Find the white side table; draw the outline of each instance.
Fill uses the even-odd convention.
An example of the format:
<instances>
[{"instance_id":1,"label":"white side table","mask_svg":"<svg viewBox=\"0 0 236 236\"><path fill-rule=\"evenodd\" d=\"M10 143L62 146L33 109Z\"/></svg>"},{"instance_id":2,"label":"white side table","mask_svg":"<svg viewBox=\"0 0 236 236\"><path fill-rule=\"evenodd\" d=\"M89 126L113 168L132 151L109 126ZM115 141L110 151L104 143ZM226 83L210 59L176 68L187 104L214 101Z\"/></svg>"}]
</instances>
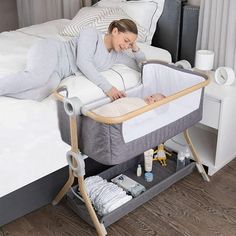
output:
<instances>
[{"instance_id":1,"label":"white side table","mask_svg":"<svg viewBox=\"0 0 236 236\"><path fill-rule=\"evenodd\" d=\"M236 84L229 86L218 85L214 80L214 72L210 72L211 81L209 85L205 88L205 92L203 104L203 117L200 123L189 129L189 133L195 147L204 165L208 167L208 174L212 175L224 166L230 161L236 157ZM181 146L172 141L173 140L183 144L184 143L183 135L181 134L176 136L171 140L169 140L164 144L168 147L176 151L180 150Z\"/></svg>"}]
</instances>

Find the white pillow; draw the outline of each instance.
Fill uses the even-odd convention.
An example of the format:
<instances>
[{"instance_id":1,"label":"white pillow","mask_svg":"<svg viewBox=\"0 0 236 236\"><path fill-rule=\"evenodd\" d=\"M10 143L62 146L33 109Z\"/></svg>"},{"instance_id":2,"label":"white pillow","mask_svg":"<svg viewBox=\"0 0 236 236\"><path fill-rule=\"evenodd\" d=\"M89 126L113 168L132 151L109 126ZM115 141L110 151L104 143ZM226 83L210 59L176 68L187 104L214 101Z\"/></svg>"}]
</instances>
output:
<instances>
[{"instance_id":1,"label":"white pillow","mask_svg":"<svg viewBox=\"0 0 236 236\"><path fill-rule=\"evenodd\" d=\"M80 9L76 15L72 20L60 33L61 35L70 36L75 36L79 34L80 30L86 26L90 25L99 18L105 16L108 9L109 8L103 8L89 7L85 7L81 9Z\"/></svg>"},{"instance_id":2,"label":"white pillow","mask_svg":"<svg viewBox=\"0 0 236 236\"><path fill-rule=\"evenodd\" d=\"M165 0L140 0L138 1L127 1L114 4L113 3L113 7L117 7L117 6L123 9L127 15L129 15L133 20L141 25L144 29L148 31L148 36L145 41L147 42L145 43L151 44L151 41L156 29L156 26L157 22L161 15L163 11L164 5ZM98 2L97 6L100 7L107 7L108 5L108 1L107 1L101 0L103 1ZM109 3L109 6L111 6L111 3Z\"/></svg>"},{"instance_id":3,"label":"white pillow","mask_svg":"<svg viewBox=\"0 0 236 236\"><path fill-rule=\"evenodd\" d=\"M115 20L118 20L124 18L132 19L120 8L115 8L87 7L83 7L72 20L70 24L65 27L60 33L60 34L68 36L74 36L78 35L81 29L85 27L94 27L101 31L101 32L106 33L111 22ZM137 23L138 32L138 39L137 41L141 42L145 42L148 36L148 31L147 31L141 26Z\"/></svg>"},{"instance_id":4,"label":"white pillow","mask_svg":"<svg viewBox=\"0 0 236 236\"><path fill-rule=\"evenodd\" d=\"M126 0L100 0L100 1L93 5L93 6L106 7L111 7L113 8L120 7L120 5L122 2L126 2Z\"/></svg>"},{"instance_id":5,"label":"white pillow","mask_svg":"<svg viewBox=\"0 0 236 236\"><path fill-rule=\"evenodd\" d=\"M108 11L104 18L99 18L95 21L93 22L92 26L94 26L99 30L104 33L106 33L109 26L111 22L115 20L124 19L124 18L134 20L126 14L121 8L109 8L109 13ZM146 42L146 40L148 36L148 31L146 30L136 22L138 30L138 37L137 41L142 42Z\"/></svg>"}]
</instances>

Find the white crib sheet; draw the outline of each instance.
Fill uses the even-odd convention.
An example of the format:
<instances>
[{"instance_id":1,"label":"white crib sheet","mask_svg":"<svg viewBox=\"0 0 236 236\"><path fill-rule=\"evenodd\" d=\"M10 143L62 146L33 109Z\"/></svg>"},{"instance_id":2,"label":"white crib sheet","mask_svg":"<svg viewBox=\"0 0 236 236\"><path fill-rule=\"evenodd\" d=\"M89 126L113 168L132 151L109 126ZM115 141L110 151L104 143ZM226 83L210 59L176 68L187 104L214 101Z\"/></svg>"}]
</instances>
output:
<instances>
[{"instance_id":1,"label":"white crib sheet","mask_svg":"<svg viewBox=\"0 0 236 236\"><path fill-rule=\"evenodd\" d=\"M25 100L20 100L4 97L0 97L0 108L1 112L0 119L0 197L1 197L30 183L55 171L65 166L66 162L65 153L71 148L61 140L57 122L56 104L52 95L40 102ZM0 77L13 73L23 69L25 65L27 52L31 45L43 38L57 38L67 40L58 34L58 31L70 21L68 20L58 20L22 29L17 31L5 32L0 34ZM96 86L79 73L77 76L72 76L63 80L61 84L69 86L70 96L77 94L83 103L88 103L94 100L104 97L103 92ZM140 74L130 69L123 65L116 65L113 69L103 73L111 83L120 89L123 89L125 84L126 89L134 87L140 82ZM170 62L171 58L170 54L164 50L144 45L140 45L148 59L158 59ZM118 73L124 77L123 81Z\"/></svg>"}]
</instances>

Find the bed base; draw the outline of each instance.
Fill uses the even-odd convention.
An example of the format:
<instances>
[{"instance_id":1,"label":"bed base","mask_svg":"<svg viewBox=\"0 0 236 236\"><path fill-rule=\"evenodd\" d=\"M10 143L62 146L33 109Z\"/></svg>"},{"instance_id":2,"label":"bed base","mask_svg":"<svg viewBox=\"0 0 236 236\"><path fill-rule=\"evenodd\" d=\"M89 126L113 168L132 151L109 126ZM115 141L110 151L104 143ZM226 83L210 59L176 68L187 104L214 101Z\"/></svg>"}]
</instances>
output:
<instances>
[{"instance_id":1,"label":"bed base","mask_svg":"<svg viewBox=\"0 0 236 236\"><path fill-rule=\"evenodd\" d=\"M40 208L50 203L58 192L63 186L68 178L68 166L66 166L52 173L29 184L0 198L0 227L14 220Z\"/></svg>"},{"instance_id":2,"label":"bed base","mask_svg":"<svg viewBox=\"0 0 236 236\"><path fill-rule=\"evenodd\" d=\"M9 223L46 205L51 203L60 190L62 189L68 179L69 173L69 169L67 164L66 166L37 180L22 187L0 198L0 210L1 214L0 221L0 227ZM101 172L111 167L109 167L96 162L90 158L85 159L86 171L86 176L96 175Z\"/></svg>"},{"instance_id":3,"label":"bed base","mask_svg":"<svg viewBox=\"0 0 236 236\"><path fill-rule=\"evenodd\" d=\"M54 93L56 99L64 103L64 107L66 112L70 119L71 148L71 150L67 154L67 158L70 168L69 175L69 179L61 190L55 198L52 203L54 205L58 204L63 197L68 193L74 182L75 178L78 178L78 186L74 188L77 188L80 193L88 211L89 215L96 230L99 236L103 236L107 234L105 227L119 218L122 217L124 212L122 214L118 214L119 217L115 216L110 212L112 220L104 220L100 221L97 215L87 194L85 187L84 174L85 176L85 164L83 156L80 151L78 147L78 140L77 127L76 116L80 115L81 105L79 101L74 98L69 100L65 97L58 93L66 88L61 88ZM199 172L206 181L209 181L209 178L205 171L203 166L191 140L187 128L184 132L184 136L191 150ZM144 197L145 201L149 200L151 197L155 196L159 192L164 190L173 183L185 176L183 169L181 172L177 172L166 185L162 186L163 182L159 183L162 187L155 187L154 191L150 189L152 193L149 197ZM163 103L168 102L175 99L179 96L183 96L183 92L174 96L174 98L170 98L163 102L164 101L156 102L159 104L152 104L143 109L129 113L128 118L125 114L124 117L119 119L118 122L128 119L149 110L159 106ZM88 111L86 115L99 122L104 122L99 115L98 117L93 113ZM73 197L69 192L69 202L76 212L80 214L80 210L73 202ZM136 198L137 203L128 208L132 210L144 203L142 199L138 201L139 198ZM198 84L185 93L188 93L197 89L202 86L203 88L208 82L204 82L200 85ZM115 123L118 121L115 119L107 119L106 117L105 122L108 123ZM190 164L186 169L191 170L193 165ZM105 176L109 178L112 176ZM114 211L116 214L117 210ZM89 217L85 217L85 219ZM86 221L90 222L89 220Z\"/></svg>"}]
</instances>

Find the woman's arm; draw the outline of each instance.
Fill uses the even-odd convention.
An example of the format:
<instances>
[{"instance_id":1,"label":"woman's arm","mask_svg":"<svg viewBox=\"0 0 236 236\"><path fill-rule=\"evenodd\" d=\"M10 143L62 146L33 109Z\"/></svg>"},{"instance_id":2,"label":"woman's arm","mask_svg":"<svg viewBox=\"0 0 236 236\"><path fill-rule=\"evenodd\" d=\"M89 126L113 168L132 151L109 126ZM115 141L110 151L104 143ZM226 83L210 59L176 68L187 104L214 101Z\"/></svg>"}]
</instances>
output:
<instances>
[{"instance_id":1,"label":"woman's arm","mask_svg":"<svg viewBox=\"0 0 236 236\"><path fill-rule=\"evenodd\" d=\"M135 42L130 48L131 48L133 55L129 56L126 52L120 53L120 54L116 63L118 63L126 65L131 68L135 70L140 71L141 65L142 62L147 60L146 59L145 55L137 46Z\"/></svg>"},{"instance_id":2,"label":"woman's arm","mask_svg":"<svg viewBox=\"0 0 236 236\"><path fill-rule=\"evenodd\" d=\"M103 90L105 93L109 91L112 87L112 85L107 81L105 77L102 76L96 68L94 64L94 56L97 45L98 39L98 35L96 31L92 28L88 28L81 30L80 34L77 40L77 56L76 63L80 71L91 81Z\"/></svg>"},{"instance_id":3,"label":"woman's arm","mask_svg":"<svg viewBox=\"0 0 236 236\"><path fill-rule=\"evenodd\" d=\"M106 78L102 76L96 68L94 64L94 56L99 38L98 39L99 36L96 31L92 28L87 28L83 30L82 30L78 38L77 43L77 56L76 63L80 71L91 81L103 90L106 95L112 100L115 100L119 98L124 97L126 96L124 92L120 91L109 83L106 79Z\"/></svg>"}]
</instances>

